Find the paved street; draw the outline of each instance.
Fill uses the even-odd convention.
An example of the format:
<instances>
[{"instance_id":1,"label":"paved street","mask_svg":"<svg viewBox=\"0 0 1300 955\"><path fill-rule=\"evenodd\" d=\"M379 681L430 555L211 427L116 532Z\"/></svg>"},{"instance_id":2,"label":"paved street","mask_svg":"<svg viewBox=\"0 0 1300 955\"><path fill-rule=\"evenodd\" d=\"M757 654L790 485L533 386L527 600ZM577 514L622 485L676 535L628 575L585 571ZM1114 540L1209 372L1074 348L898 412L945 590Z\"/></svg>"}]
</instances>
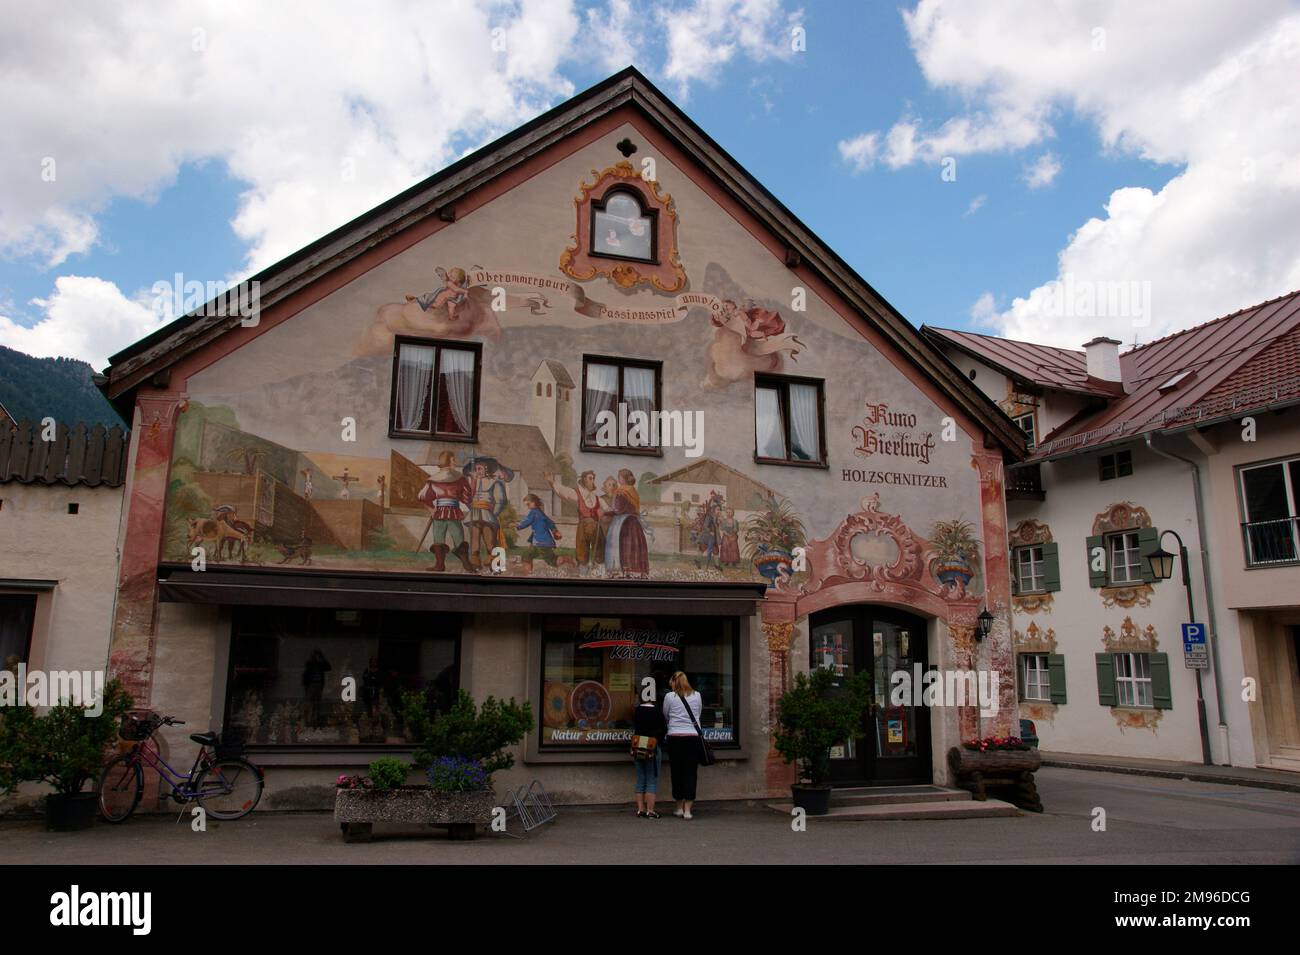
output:
<instances>
[{"instance_id":1,"label":"paved street","mask_svg":"<svg viewBox=\"0 0 1300 955\"><path fill-rule=\"evenodd\" d=\"M680 860L683 849L697 859L723 863L931 863L936 862L1091 863L1300 863L1300 794L1204 783L1048 768L1038 775L1046 813L1015 818L938 821L828 822L811 819L807 832L793 833L788 820L762 807L704 806L690 824L670 817L651 822L612 810L562 809L559 820L521 841L490 834L471 842L450 842L437 830L377 828L373 843L345 845L328 814L257 814L236 823L211 823L207 833L195 833L172 817L139 817L118 828L100 824L87 834L46 833L38 820L0 822L0 862L69 864L177 862L300 863L375 862L428 863L563 863ZM1107 832L1094 832L1090 826L1094 806L1107 810Z\"/></svg>"}]
</instances>

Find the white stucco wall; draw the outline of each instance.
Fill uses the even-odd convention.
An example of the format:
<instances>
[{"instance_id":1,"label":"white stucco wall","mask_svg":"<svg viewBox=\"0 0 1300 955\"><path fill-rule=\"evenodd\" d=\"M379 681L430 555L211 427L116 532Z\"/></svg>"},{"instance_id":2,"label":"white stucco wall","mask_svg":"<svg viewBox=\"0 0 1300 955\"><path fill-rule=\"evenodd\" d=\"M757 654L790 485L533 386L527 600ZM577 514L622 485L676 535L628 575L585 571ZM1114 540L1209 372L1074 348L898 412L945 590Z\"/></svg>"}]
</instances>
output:
<instances>
[{"instance_id":1,"label":"white stucco wall","mask_svg":"<svg viewBox=\"0 0 1300 955\"><path fill-rule=\"evenodd\" d=\"M1146 509L1155 528L1177 530L1192 554L1192 585L1198 616L1203 620L1206 609L1189 469L1150 453L1141 443L1132 446L1134 474L1104 482L1099 480L1096 453L1045 463L1041 472L1047 500L1008 502L1009 529L1013 531L1020 521L1030 517L1048 525L1060 549L1061 590L1053 594L1051 610L1013 613L1014 629L1025 633L1032 622L1042 631L1051 628L1066 662L1067 702L1056 707L1021 704L1022 716L1030 709L1052 714L1034 716L1043 749L1058 752L1201 761L1194 674L1184 666L1180 625L1187 620L1186 596L1177 566L1172 580L1154 584L1149 606L1104 607L1100 591L1089 586L1086 546L1096 516L1117 502L1129 501ZM1122 726L1119 713L1099 704L1094 654L1106 652L1101 633L1106 625L1118 634L1127 617L1142 631L1149 625L1155 628L1158 651L1169 655L1173 708L1163 711L1153 728ZM1165 538L1165 550L1175 549L1172 537Z\"/></svg>"},{"instance_id":2,"label":"white stucco wall","mask_svg":"<svg viewBox=\"0 0 1300 955\"><path fill-rule=\"evenodd\" d=\"M122 502L122 488L6 483L0 485L0 580L57 580L54 590L42 591L11 586L6 593L38 593L37 615L28 665L32 668L104 670L107 660L117 574L117 544ZM80 505L76 515L67 513L71 502Z\"/></svg>"}]
</instances>

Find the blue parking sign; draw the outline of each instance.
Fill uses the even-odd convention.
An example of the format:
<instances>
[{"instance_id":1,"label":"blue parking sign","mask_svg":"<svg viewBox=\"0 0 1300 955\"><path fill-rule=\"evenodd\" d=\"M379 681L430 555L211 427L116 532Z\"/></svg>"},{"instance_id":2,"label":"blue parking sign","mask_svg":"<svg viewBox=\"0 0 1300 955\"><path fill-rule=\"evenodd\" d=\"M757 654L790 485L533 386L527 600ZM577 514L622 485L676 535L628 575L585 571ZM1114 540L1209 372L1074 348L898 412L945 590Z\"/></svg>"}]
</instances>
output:
<instances>
[{"instance_id":1,"label":"blue parking sign","mask_svg":"<svg viewBox=\"0 0 1300 955\"><path fill-rule=\"evenodd\" d=\"M1209 669L1208 650L1205 627L1198 623L1183 623L1182 627L1185 667L1189 669Z\"/></svg>"}]
</instances>

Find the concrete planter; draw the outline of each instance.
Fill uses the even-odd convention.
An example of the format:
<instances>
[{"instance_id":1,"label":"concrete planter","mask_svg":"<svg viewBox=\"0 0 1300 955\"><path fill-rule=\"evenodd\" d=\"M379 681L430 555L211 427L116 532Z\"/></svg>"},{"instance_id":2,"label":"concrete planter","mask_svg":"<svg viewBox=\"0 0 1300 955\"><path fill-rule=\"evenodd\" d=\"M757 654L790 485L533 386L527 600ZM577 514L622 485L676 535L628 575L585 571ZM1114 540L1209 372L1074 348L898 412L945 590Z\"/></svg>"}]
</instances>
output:
<instances>
[{"instance_id":1,"label":"concrete planter","mask_svg":"<svg viewBox=\"0 0 1300 955\"><path fill-rule=\"evenodd\" d=\"M427 786L404 786L392 790L337 789L334 815L342 830L346 842L369 841L373 823L409 823L448 827L452 839L473 839L479 826L490 823L496 803L495 793L490 790L463 792L439 792Z\"/></svg>"}]
</instances>

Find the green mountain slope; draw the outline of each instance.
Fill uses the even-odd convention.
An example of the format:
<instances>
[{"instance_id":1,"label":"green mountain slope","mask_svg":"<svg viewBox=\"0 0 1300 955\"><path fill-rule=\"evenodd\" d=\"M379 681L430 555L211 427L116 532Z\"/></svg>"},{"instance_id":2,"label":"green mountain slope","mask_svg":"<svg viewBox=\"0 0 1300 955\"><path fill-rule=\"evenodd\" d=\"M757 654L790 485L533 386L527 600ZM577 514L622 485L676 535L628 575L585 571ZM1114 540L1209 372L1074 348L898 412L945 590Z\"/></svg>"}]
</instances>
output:
<instances>
[{"instance_id":1,"label":"green mountain slope","mask_svg":"<svg viewBox=\"0 0 1300 955\"><path fill-rule=\"evenodd\" d=\"M83 422L90 424L101 423L108 427L125 424L92 382L93 369L83 361L67 358L37 358L0 345L0 401L16 421L30 420L34 423L47 416L70 426Z\"/></svg>"}]
</instances>

